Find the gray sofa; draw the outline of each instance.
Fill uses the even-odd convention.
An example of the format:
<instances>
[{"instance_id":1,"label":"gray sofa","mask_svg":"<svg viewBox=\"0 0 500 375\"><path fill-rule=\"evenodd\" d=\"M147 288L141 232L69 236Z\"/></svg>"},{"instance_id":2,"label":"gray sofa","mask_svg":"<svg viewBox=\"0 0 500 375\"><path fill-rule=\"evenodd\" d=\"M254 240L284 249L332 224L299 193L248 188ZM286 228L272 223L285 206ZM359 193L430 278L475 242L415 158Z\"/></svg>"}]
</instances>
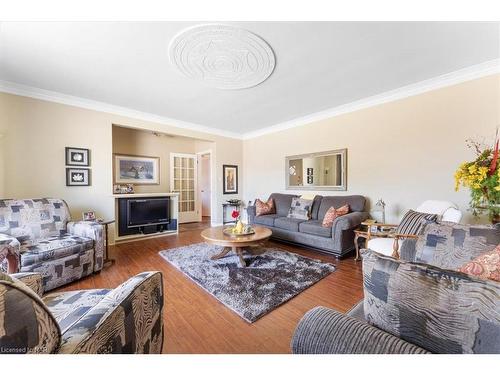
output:
<instances>
[{"instance_id":1,"label":"gray sofa","mask_svg":"<svg viewBox=\"0 0 500 375\"><path fill-rule=\"evenodd\" d=\"M386 256L367 249L362 251L363 269L364 299L346 314L323 307L317 307L307 312L297 326L291 345L293 353L302 354L385 354L441 353L446 354L472 353L483 354L500 353L500 281L485 280L457 271L461 266L480 255L493 250L500 242L500 228L491 226L467 225L448 223L427 224L417 240L405 240L401 249L401 260Z\"/></svg>"},{"instance_id":2,"label":"gray sofa","mask_svg":"<svg viewBox=\"0 0 500 375\"><path fill-rule=\"evenodd\" d=\"M273 230L272 238L279 240L295 243L312 247L339 257L343 256L354 248L354 234L353 230L369 217L368 213L364 211L365 205L365 198L359 195L345 196L315 196L312 206L310 220L303 220L287 217L291 205L292 199L298 195L274 193L268 197L274 200L276 210L275 214L256 216L255 204L247 208L249 223L265 226ZM346 204L350 205L350 213L336 219L331 228L324 228L321 223L328 209L333 206L338 208Z\"/></svg>"}]
</instances>

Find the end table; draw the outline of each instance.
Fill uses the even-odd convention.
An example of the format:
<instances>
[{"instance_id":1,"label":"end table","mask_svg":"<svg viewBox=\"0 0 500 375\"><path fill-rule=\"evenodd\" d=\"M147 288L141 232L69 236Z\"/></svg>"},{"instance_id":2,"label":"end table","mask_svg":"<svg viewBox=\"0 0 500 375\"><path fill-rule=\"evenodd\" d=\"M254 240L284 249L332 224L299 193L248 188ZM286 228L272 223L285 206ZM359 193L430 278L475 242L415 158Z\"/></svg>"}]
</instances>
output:
<instances>
[{"instance_id":1,"label":"end table","mask_svg":"<svg viewBox=\"0 0 500 375\"><path fill-rule=\"evenodd\" d=\"M361 238L365 240L365 242L369 239L373 237L383 238L392 237L395 235L394 230L383 231L379 230L375 231L369 233L370 226L376 226L377 223L362 222L359 228L353 231L355 232L354 242L356 253L355 261L361 260L359 253L359 245L358 240ZM394 228L398 225L385 224L378 224L385 227ZM360 229L363 227L367 227L367 229Z\"/></svg>"},{"instance_id":2,"label":"end table","mask_svg":"<svg viewBox=\"0 0 500 375\"><path fill-rule=\"evenodd\" d=\"M108 255L109 247L108 226L113 223L115 222L115 218L110 220L104 221L99 221L100 224L104 225L104 229L106 234L105 241L105 257L103 261L103 268L106 267L113 265L115 263L115 259L111 259Z\"/></svg>"}]
</instances>

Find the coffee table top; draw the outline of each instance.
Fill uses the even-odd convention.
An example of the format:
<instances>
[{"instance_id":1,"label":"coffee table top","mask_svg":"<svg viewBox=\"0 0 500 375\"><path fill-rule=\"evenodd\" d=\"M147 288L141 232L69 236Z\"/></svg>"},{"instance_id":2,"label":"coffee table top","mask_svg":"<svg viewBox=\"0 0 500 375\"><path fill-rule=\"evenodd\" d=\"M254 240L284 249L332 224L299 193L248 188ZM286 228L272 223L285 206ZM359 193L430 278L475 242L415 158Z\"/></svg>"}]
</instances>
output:
<instances>
[{"instance_id":1,"label":"coffee table top","mask_svg":"<svg viewBox=\"0 0 500 375\"><path fill-rule=\"evenodd\" d=\"M223 230L228 227L221 226L217 227L213 227L205 229L201 232L201 236L208 242L217 245L231 247L240 247L251 246L251 245L268 239L272 235L272 231L266 227L256 226L252 226L255 232L254 234L247 235L234 237L224 234Z\"/></svg>"}]
</instances>

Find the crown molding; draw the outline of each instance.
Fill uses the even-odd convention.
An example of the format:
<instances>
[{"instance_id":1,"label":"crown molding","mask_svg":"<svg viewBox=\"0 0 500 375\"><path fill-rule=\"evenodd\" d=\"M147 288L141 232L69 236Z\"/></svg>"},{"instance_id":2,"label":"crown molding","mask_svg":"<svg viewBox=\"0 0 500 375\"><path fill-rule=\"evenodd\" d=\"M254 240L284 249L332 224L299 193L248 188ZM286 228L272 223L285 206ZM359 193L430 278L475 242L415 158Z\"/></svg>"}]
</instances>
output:
<instances>
[{"instance_id":1,"label":"crown molding","mask_svg":"<svg viewBox=\"0 0 500 375\"><path fill-rule=\"evenodd\" d=\"M424 93L430 91L490 75L500 73L500 59L495 59L438 76L422 81L359 100L297 118L243 134L242 139L246 140L281 131L297 127L304 126L323 120L352 112Z\"/></svg>"},{"instance_id":2,"label":"crown molding","mask_svg":"<svg viewBox=\"0 0 500 375\"><path fill-rule=\"evenodd\" d=\"M34 87L7 81L0 80L0 92L33 98L77 107L116 115L151 122L158 123L188 130L220 136L238 139L241 139L241 134L234 132L227 131L198 124L139 111L128 108L88 99L64 94L58 92L46 90Z\"/></svg>"},{"instance_id":3,"label":"crown molding","mask_svg":"<svg viewBox=\"0 0 500 375\"><path fill-rule=\"evenodd\" d=\"M0 92L29 97L112 114L152 122L168 125L179 128L214 135L238 139L246 140L281 131L310 124L333 117L405 98L490 75L500 73L500 59L496 59L468 67L432 78L339 106L300 117L257 130L244 133L231 132L203 125L157 115L110 104L42 89L7 81L0 80Z\"/></svg>"}]
</instances>

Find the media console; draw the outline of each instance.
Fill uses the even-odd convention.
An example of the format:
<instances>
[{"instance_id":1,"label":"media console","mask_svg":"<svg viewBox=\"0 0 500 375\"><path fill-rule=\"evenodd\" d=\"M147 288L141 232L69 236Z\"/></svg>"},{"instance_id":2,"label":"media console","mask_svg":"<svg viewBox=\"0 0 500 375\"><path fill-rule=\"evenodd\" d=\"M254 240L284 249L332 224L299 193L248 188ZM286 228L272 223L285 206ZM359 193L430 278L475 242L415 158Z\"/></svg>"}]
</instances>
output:
<instances>
[{"instance_id":1,"label":"media console","mask_svg":"<svg viewBox=\"0 0 500 375\"><path fill-rule=\"evenodd\" d=\"M147 236L152 236L174 234L178 233L178 193L135 193L133 194L117 194L113 195L115 199L115 217L117 218L115 238L116 243L142 239Z\"/></svg>"}]
</instances>

